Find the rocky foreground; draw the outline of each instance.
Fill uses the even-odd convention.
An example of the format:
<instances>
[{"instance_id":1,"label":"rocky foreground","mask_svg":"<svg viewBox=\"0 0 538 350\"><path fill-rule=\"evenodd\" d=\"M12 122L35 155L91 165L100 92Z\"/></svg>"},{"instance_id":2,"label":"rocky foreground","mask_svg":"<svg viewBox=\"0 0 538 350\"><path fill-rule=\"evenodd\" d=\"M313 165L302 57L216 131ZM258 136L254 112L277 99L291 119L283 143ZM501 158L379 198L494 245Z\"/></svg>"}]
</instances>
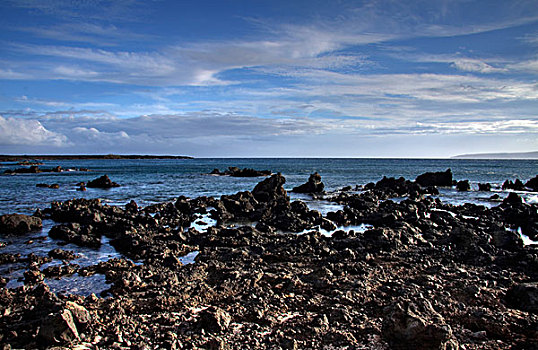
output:
<instances>
[{"instance_id":1,"label":"rocky foreground","mask_svg":"<svg viewBox=\"0 0 538 350\"><path fill-rule=\"evenodd\" d=\"M99 247L103 235L110 237L115 248L127 257L84 268L68 262L75 257L73 253L59 250L49 252L49 257L2 255L1 262L21 260L29 262L23 286L15 289L0 288L0 342L5 348L172 349L245 349L249 348L300 349L538 349L538 246L524 245L517 230L534 240L538 240L538 205L525 203L513 192L495 208L472 205L452 206L434 198L436 182L445 181L448 174L440 173L419 183L400 179L386 178L360 192L344 190L324 197L343 205L343 209L323 216L299 201L291 202L284 188L285 178L278 173L262 181L252 190L216 199L203 197L192 199L181 197L177 201L139 209L133 201L124 208L104 205L98 200L73 200L53 205L37 215L60 222L49 232L50 236L83 245ZM60 277L75 273L81 275L104 274L112 287L102 296L56 295L43 281L44 277ZM204 213L210 213L218 224L202 232L187 228ZM331 231L342 225L363 224L373 225L366 232L336 231L329 237L318 232L318 227ZM192 251L200 251L194 264L182 265L178 258ZM52 259L61 259L65 263L57 268L40 270L39 265ZM406 197L398 203L387 198ZM316 175L309 180L320 187ZM230 223L245 223L230 228Z\"/></svg>"}]
</instances>

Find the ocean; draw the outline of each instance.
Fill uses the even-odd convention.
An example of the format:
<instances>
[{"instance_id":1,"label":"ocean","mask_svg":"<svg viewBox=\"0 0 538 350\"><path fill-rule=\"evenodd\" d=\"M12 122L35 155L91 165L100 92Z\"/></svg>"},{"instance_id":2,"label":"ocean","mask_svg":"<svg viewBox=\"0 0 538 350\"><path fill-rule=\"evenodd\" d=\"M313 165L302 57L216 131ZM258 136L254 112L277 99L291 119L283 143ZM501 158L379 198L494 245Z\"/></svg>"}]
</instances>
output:
<instances>
[{"instance_id":1,"label":"ocean","mask_svg":"<svg viewBox=\"0 0 538 350\"><path fill-rule=\"evenodd\" d=\"M448 188L441 188L439 197L446 202L456 204L468 202L489 206L499 205L499 201L491 201L492 192L477 192L478 183L491 183L494 191L503 198L507 195L500 188L505 179L519 178L525 182L537 174L538 160L468 160L438 159L316 159L227 159L221 159L125 160L75 160L45 161L41 168L49 168L60 166L65 169L88 168L90 172L72 171L49 173L5 175L4 170L19 168L16 163L2 163L0 169L0 215L11 213L32 214L35 210L49 207L52 201L62 201L74 198L100 198L106 203L112 205L124 205L133 199L141 206L173 200L178 197L219 196L253 189L262 178L243 178L208 175L215 167L223 171L232 166L283 173L287 181L284 187L288 190L307 181L310 173L319 172L328 192L347 186L362 185L380 180L383 176L404 178L412 180L424 172L451 169L456 180L470 180L473 191L461 192ZM84 267L113 258L121 257L103 236L101 248L97 249L74 246L48 237L48 230L57 223L50 220L43 220L43 230L19 237L0 235L0 241L7 243L0 253L46 256L49 251L56 248L74 251L82 257L72 262ZM109 287L103 275L83 277L76 274L62 279L46 278L45 281L53 291L63 293L75 293L81 295L98 294ZM0 265L0 276L8 278L7 288L15 288L23 285L23 273L27 267L25 263ZM86 192L77 191L77 183L91 180L106 174L122 187L107 189L96 189L88 188ZM341 209L340 205L324 201L313 200L307 195L290 193L291 198L305 201L310 208L318 210L325 215L328 211ZM537 202L537 193L518 192L528 202ZM59 189L41 188L35 187L37 183L59 184ZM184 263L193 263L197 252L179 258ZM42 269L59 263L55 261L42 265ZM204 221L211 221L207 216Z\"/></svg>"},{"instance_id":2,"label":"ocean","mask_svg":"<svg viewBox=\"0 0 538 350\"><path fill-rule=\"evenodd\" d=\"M111 205L123 205L133 199L141 206L172 200L178 197L218 196L252 189L262 178L241 178L206 175L216 168L223 171L231 166L244 167L283 173L287 181L285 188L290 189L306 181L312 172L320 173L327 190L331 191L346 186L362 185L380 180L383 176L404 178L414 180L419 174L430 171L443 171L451 167L455 180L469 180L473 189L477 189L479 183L491 183L496 191L500 191L500 187L505 180L519 178L525 182L538 174L538 160L475 160L453 159L376 159L276 158L226 159L203 158L198 159L116 160L75 160L45 161L41 168L60 166L65 169L88 168L90 172L71 171L58 173L0 175L0 215L11 213L31 214L36 210L48 207L52 201L62 201L74 198L100 198ZM452 189L441 189L441 200L454 203L473 202L489 206L497 204L489 201L490 193L474 191L462 193ZM88 188L86 192L77 191L77 183L91 180L105 174L113 181L119 183L121 187L106 190ZM13 163L2 163L0 167L0 172L21 167ZM38 183L59 184L60 189L36 188ZM522 193L527 201L536 201L536 194Z\"/></svg>"}]
</instances>

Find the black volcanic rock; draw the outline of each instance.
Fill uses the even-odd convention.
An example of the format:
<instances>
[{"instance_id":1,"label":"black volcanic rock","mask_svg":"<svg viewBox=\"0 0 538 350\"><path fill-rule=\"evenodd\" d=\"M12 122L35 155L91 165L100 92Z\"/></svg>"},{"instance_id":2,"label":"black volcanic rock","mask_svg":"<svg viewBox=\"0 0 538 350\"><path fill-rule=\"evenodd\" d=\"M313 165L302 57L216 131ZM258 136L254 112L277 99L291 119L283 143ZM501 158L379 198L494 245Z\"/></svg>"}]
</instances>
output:
<instances>
[{"instance_id":1,"label":"black volcanic rock","mask_svg":"<svg viewBox=\"0 0 538 350\"><path fill-rule=\"evenodd\" d=\"M101 188L105 189L117 187L120 187L120 185L110 180L110 178L106 175L104 175L96 179L92 180L87 183L86 187L93 188Z\"/></svg>"},{"instance_id":2,"label":"black volcanic rock","mask_svg":"<svg viewBox=\"0 0 538 350\"><path fill-rule=\"evenodd\" d=\"M535 192L538 192L538 174L537 176L529 180L525 185L526 187Z\"/></svg>"},{"instance_id":3,"label":"black volcanic rock","mask_svg":"<svg viewBox=\"0 0 538 350\"><path fill-rule=\"evenodd\" d=\"M491 185L490 183L479 183L478 186L479 191L487 191L485 192L491 191L492 186Z\"/></svg>"},{"instance_id":4,"label":"black volcanic rock","mask_svg":"<svg viewBox=\"0 0 538 350\"><path fill-rule=\"evenodd\" d=\"M517 179L513 182L511 180L507 180L503 183L502 188L504 190L510 190L508 189L519 191L523 191L525 190L525 186L522 182L521 180Z\"/></svg>"},{"instance_id":5,"label":"black volcanic rock","mask_svg":"<svg viewBox=\"0 0 538 350\"><path fill-rule=\"evenodd\" d=\"M451 169L448 169L444 172L427 172L418 176L415 181L415 182L424 187L433 186L438 186L449 187L453 185L453 179Z\"/></svg>"},{"instance_id":6,"label":"black volcanic rock","mask_svg":"<svg viewBox=\"0 0 538 350\"><path fill-rule=\"evenodd\" d=\"M505 300L508 306L522 310L527 311L534 313L538 313L538 285L537 281L532 283L522 283L513 285L507 292Z\"/></svg>"},{"instance_id":7,"label":"black volcanic rock","mask_svg":"<svg viewBox=\"0 0 538 350\"><path fill-rule=\"evenodd\" d=\"M309 178L307 182L299 186L293 188L291 192L300 193L318 193L323 192L324 188L324 184L321 180L321 175L316 172L309 176Z\"/></svg>"},{"instance_id":8,"label":"black volcanic rock","mask_svg":"<svg viewBox=\"0 0 538 350\"><path fill-rule=\"evenodd\" d=\"M395 349L458 349L457 341L453 338L451 327L447 325L442 316L436 312L429 301L424 299L418 299L413 301L409 300L399 300L390 305L384 310L383 331L383 335L393 347Z\"/></svg>"},{"instance_id":9,"label":"black volcanic rock","mask_svg":"<svg viewBox=\"0 0 538 350\"><path fill-rule=\"evenodd\" d=\"M0 254L0 261L9 264L16 263L26 270L19 279L26 284L19 288L0 288L0 347L28 349L89 347L103 349L127 348L166 349L182 348L325 349L536 349L538 250L535 245L523 245L518 231L532 239L538 234L538 205L515 199L491 208L469 203L461 205L445 204L438 198L421 196L428 190L402 178L385 178L361 193L337 192L330 198L342 206L325 217L302 201L291 202L284 188L285 178L278 174L259 182L253 190L222 196L218 199L204 197L192 198L180 197L174 202L157 203L140 209L135 203L125 206L104 205L98 200L78 199L53 203L41 212L42 217L60 222L50 231L63 239L78 244L95 242L104 234L124 258L116 258L83 267L66 263L40 268L49 258L30 254L26 257ZM110 288L99 295L56 294L42 281L48 277L60 278L75 272L82 278L101 274ZM218 223L200 231L189 225L208 212ZM369 224L374 226L366 230L342 227L331 235L322 234L315 226L331 231L337 226ZM70 252L55 250L48 254L56 259L71 258ZM195 250L197 254L192 265L181 258ZM409 197L401 200L386 200L399 193ZM9 281L0 275L0 286Z\"/></svg>"},{"instance_id":10,"label":"black volcanic rock","mask_svg":"<svg viewBox=\"0 0 538 350\"><path fill-rule=\"evenodd\" d=\"M290 201L286 191L283 186L287 180L279 173L278 173L262 181L256 185L252 192L255 199L260 202L267 202L275 200L281 200Z\"/></svg>"},{"instance_id":11,"label":"black volcanic rock","mask_svg":"<svg viewBox=\"0 0 538 350\"><path fill-rule=\"evenodd\" d=\"M42 228L42 221L40 218L33 216L29 216L21 214L8 214L0 216L0 233L7 234L24 234L33 231L38 230Z\"/></svg>"},{"instance_id":12,"label":"black volcanic rock","mask_svg":"<svg viewBox=\"0 0 538 350\"><path fill-rule=\"evenodd\" d=\"M216 168L212 170L209 174L212 175L226 176L239 177L255 177L268 176L273 173L269 170L257 170L250 168L245 168L241 169L237 167L231 166L226 171L222 172Z\"/></svg>"},{"instance_id":13,"label":"black volcanic rock","mask_svg":"<svg viewBox=\"0 0 538 350\"><path fill-rule=\"evenodd\" d=\"M470 191L471 188L468 180L460 180L462 181L458 181L456 185L456 189L463 192L466 191Z\"/></svg>"}]
</instances>

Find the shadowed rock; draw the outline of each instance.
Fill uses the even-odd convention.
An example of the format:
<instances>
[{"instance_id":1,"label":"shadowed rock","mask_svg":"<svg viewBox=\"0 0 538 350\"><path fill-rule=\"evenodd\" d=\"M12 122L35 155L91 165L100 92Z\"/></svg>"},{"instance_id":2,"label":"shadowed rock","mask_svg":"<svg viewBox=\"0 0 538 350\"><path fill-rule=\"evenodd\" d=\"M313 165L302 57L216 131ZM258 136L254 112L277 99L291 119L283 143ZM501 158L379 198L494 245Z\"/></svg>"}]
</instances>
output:
<instances>
[{"instance_id":1,"label":"shadowed rock","mask_svg":"<svg viewBox=\"0 0 538 350\"><path fill-rule=\"evenodd\" d=\"M93 188L102 188L104 189L116 187L120 187L120 185L110 180L110 179L107 175L103 175L103 176L88 182L86 186L86 187Z\"/></svg>"},{"instance_id":2,"label":"shadowed rock","mask_svg":"<svg viewBox=\"0 0 538 350\"><path fill-rule=\"evenodd\" d=\"M444 172L429 172L422 174L417 177L415 181L420 185L424 187L433 186L439 186L450 187L453 183L453 179L451 169L448 169Z\"/></svg>"},{"instance_id":3,"label":"shadowed rock","mask_svg":"<svg viewBox=\"0 0 538 350\"><path fill-rule=\"evenodd\" d=\"M8 214L0 216L0 233L7 234L24 234L33 231L38 230L42 228L42 220L37 217L20 214Z\"/></svg>"},{"instance_id":4,"label":"shadowed rock","mask_svg":"<svg viewBox=\"0 0 538 350\"><path fill-rule=\"evenodd\" d=\"M324 184L321 180L321 175L316 172L313 174L311 174L307 182L299 186L293 188L291 192L300 193L318 193L323 192L324 188Z\"/></svg>"}]
</instances>

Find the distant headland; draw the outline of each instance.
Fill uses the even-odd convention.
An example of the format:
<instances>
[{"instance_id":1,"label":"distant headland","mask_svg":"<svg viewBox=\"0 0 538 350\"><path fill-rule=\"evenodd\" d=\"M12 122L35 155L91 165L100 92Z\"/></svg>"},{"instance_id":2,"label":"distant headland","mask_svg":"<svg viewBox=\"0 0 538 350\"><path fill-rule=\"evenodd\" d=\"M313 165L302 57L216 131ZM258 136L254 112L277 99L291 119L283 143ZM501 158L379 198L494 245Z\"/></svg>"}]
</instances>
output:
<instances>
[{"instance_id":1,"label":"distant headland","mask_svg":"<svg viewBox=\"0 0 538 350\"><path fill-rule=\"evenodd\" d=\"M533 152L529 152L511 153L488 153L468 154L458 155L451 158L456 159L538 159L538 151Z\"/></svg>"},{"instance_id":2,"label":"distant headland","mask_svg":"<svg viewBox=\"0 0 538 350\"><path fill-rule=\"evenodd\" d=\"M88 160L97 159L193 159L193 157L187 156L158 155L126 155L108 154L106 155L0 155L0 161L5 162L19 161L30 160L67 160L90 159Z\"/></svg>"}]
</instances>

